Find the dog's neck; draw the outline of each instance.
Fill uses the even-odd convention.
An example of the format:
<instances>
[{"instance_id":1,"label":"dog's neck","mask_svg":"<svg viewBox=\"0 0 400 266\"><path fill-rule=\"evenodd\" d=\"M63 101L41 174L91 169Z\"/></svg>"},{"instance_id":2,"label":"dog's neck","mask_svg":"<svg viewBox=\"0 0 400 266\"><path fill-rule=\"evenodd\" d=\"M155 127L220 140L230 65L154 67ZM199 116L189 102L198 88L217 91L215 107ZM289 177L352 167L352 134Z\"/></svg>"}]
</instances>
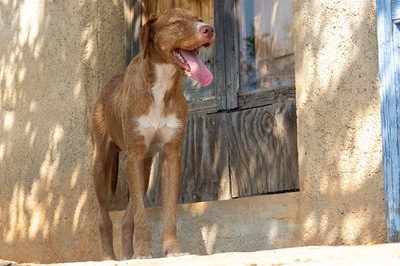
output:
<instances>
[{"instance_id":1,"label":"dog's neck","mask_svg":"<svg viewBox=\"0 0 400 266\"><path fill-rule=\"evenodd\" d=\"M177 89L178 89L182 86L178 86L181 84L181 71L173 64L160 64L156 63L154 66L154 81L151 87L153 98L156 102L158 97L162 97L163 101L169 101L170 97L174 95Z\"/></svg>"},{"instance_id":2,"label":"dog's neck","mask_svg":"<svg viewBox=\"0 0 400 266\"><path fill-rule=\"evenodd\" d=\"M173 64L163 64L155 63L154 66L155 71L156 79L162 81L166 83L171 83L172 85L172 81L178 70L176 66Z\"/></svg>"},{"instance_id":3,"label":"dog's neck","mask_svg":"<svg viewBox=\"0 0 400 266\"><path fill-rule=\"evenodd\" d=\"M143 57L143 62L146 66L145 69L144 78L151 84L157 81L167 82L173 84L180 84L183 74L183 72L181 68L175 64L166 60L164 56L156 53L152 53L150 49L150 53L147 56Z\"/></svg>"}]
</instances>

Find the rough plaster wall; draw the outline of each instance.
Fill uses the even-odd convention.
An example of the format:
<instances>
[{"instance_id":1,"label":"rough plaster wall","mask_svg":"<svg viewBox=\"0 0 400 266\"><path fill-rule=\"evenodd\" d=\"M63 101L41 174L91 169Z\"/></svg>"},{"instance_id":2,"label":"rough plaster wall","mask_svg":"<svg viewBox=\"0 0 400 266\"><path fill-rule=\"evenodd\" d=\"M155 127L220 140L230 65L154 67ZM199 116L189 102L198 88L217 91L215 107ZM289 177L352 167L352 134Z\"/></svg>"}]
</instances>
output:
<instances>
[{"instance_id":1,"label":"rough plaster wall","mask_svg":"<svg viewBox=\"0 0 400 266\"><path fill-rule=\"evenodd\" d=\"M41 262L69 261L98 258L99 245L93 245L97 240L96 212L97 208L91 183L90 172L91 145L88 133L88 114L99 89L110 76L122 71L124 51L123 28L123 8L121 0L107 1L52 1L38 0L34 1L2 0L0 4L0 178L0 257L18 261Z\"/></svg>"},{"instance_id":2,"label":"rough plaster wall","mask_svg":"<svg viewBox=\"0 0 400 266\"><path fill-rule=\"evenodd\" d=\"M256 196L230 200L202 202L190 204L182 204L178 206L178 213L177 232L178 240L183 251L192 254L203 255L227 252L245 252L274 249L292 247L300 245L302 240L299 233L302 228L300 222L300 203L302 194L298 192L290 193ZM162 242L161 238L162 224L162 207L147 208L147 213L152 229L152 250L154 258L162 257ZM113 224L114 248L117 259L121 258L121 227L125 211L115 211L110 213ZM100 245L99 241L93 245Z\"/></svg>"},{"instance_id":3,"label":"rough plaster wall","mask_svg":"<svg viewBox=\"0 0 400 266\"><path fill-rule=\"evenodd\" d=\"M203 202L178 205L178 239L184 252L201 255L228 252L239 252L265 250L295 246L297 242L296 233L300 227L298 223L298 210L299 193L288 193L284 194L257 196L238 199L221 201ZM161 232L162 224L161 217L161 207L147 209L147 213L152 226L153 242L153 256L162 257ZM114 245L117 258L121 255L121 229L124 212L111 212L111 217L114 224Z\"/></svg>"},{"instance_id":4,"label":"rough plaster wall","mask_svg":"<svg viewBox=\"0 0 400 266\"><path fill-rule=\"evenodd\" d=\"M294 5L297 103L299 156L299 160L302 200L300 204L302 213L301 218L302 229L299 233L299 238L302 244L362 244L371 241L384 242L386 237L382 165L380 109L378 71L375 1L350 1L313 0L301 1L297 0Z\"/></svg>"},{"instance_id":5,"label":"rough plaster wall","mask_svg":"<svg viewBox=\"0 0 400 266\"><path fill-rule=\"evenodd\" d=\"M17 261L42 262L89 260L99 259L96 205L89 172L91 145L88 137L87 118L96 95L105 81L123 68L123 26L122 1L34 1L0 0L0 183L0 257ZM181 244L187 252L210 253L229 251L242 251L312 244L351 244L385 240L385 218L381 154L380 121L375 9L373 1L294 0L294 8L299 157L301 192L287 195L254 197L247 199L181 206L179 223ZM156 231L160 228L160 209L150 209L149 214ZM118 222L123 214L119 212L114 215ZM158 242L154 251L160 250Z\"/></svg>"}]
</instances>

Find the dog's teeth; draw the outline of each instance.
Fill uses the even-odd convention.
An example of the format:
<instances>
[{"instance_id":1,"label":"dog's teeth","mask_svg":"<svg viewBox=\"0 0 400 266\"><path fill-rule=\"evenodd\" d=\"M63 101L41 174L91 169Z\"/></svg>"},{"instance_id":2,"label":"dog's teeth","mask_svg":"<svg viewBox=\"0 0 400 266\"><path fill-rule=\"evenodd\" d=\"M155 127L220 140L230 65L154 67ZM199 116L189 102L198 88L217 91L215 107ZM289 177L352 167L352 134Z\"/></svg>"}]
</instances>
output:
<instances>
[{"instance_id":1,"label":"dog's teeth","mask_svg":"<svg viewBox=\"0 0 400 266\"><path fill-rule=\"evenodd\" d=\"M186 64L186 63L184 59L180 53L176 52L175 54L176 58L178 58L182 63Z\"/></svg>"}]
</instances>

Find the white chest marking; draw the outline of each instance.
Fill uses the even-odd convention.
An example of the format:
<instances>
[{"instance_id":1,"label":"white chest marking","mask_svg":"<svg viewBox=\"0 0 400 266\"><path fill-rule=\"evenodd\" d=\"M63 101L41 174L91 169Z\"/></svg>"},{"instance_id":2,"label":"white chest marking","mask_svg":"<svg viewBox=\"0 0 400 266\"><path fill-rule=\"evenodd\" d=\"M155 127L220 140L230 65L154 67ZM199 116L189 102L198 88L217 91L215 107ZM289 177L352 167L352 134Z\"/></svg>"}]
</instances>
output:
<instances>
[{"instance_id":1,"label":"white chest marking","mask_svg":"<svg viewBox=\"0 0 400 266\"><path fill-rule=\"evenodd\" d=\"M156 80L152 88L151 88L154 101L150 107L148 113L139 117L136 122L137 122L139 132L145 139L145 143L147 147L154 146L153 148L160 149L166 143L172 139L176 132L178 132L182 127L181 121L177 119L176 115L174 114L165 115L165 107L164 98L165 94L172 86L172 77L175 73L176 69L173 65L156 65L155 68L156 76Z\"/></svg>"}]
</instances>

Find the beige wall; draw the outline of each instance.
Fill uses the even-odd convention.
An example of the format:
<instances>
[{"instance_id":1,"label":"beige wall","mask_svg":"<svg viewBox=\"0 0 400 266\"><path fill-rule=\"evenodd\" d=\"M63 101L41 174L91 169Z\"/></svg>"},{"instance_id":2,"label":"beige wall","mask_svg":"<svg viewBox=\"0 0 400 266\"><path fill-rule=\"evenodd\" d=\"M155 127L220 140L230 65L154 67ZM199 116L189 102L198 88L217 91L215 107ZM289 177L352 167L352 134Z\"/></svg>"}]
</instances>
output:
<instances>
[{"instance_id":1,"label":"beige wall","mask_svg":"<svg viewBox=\"0 0 400 266\"><path fill-rule=\"evenodd\" d=\"M101 85L109 78L123 69L124 44L123 31L123 5L121 0L107 1L47 1L43 0L29 1L9 0L0 2L0 145L0 257L21 261L39 261L43 262L94 259L98 257L97 234L97 227L95 223L96 205L89 172L91 152L91 145L88 135L88 113Z\"/></svg>"},{"instance_id":2,"label":"beige wall","mask_svg":"<svg viewBox=\"0 0 400 266\"><path fill-rule=\"evenodd\" d=\"M0 2L0 83L1 87L0 96L0 257L23 262L49 262L99 259L99 246L96 221L96 205L90 177L91 146L87 130L87 119L90 107L101 86L109 77L123 69L123 5L121 0L107 1L25 1L9 0ZM386 236L384 199L381 154L380 117L375 9L374 1L294 0L294 7L299 161L301 192L264 196L227 201L180 205L179 237L186 252L202 254L231 251L247 251L303 245L340 244L364 244L372 241L385 242ZM154 233L154 254L160 255L159 235L160 209L149 209ZM115 229L119 228L122 212L114 212ZM117 250L119 245L119 231L115 230Z\"/></svg>"},{"instance_id":3,"label":"beige wall","mask_svg":"<svg viewBox=\"0 0 400 266\"><path fill-rule=\"evenodd\" d=\"M385 217L382 162L380 110L376 25L375 1L346 1L314 0L302 1L296 0L294 9L297 101L299 160L302 196L301 201L302 244L320 244L363 243L374 240L385 241Z\"/></svg>"}]
</instances>

